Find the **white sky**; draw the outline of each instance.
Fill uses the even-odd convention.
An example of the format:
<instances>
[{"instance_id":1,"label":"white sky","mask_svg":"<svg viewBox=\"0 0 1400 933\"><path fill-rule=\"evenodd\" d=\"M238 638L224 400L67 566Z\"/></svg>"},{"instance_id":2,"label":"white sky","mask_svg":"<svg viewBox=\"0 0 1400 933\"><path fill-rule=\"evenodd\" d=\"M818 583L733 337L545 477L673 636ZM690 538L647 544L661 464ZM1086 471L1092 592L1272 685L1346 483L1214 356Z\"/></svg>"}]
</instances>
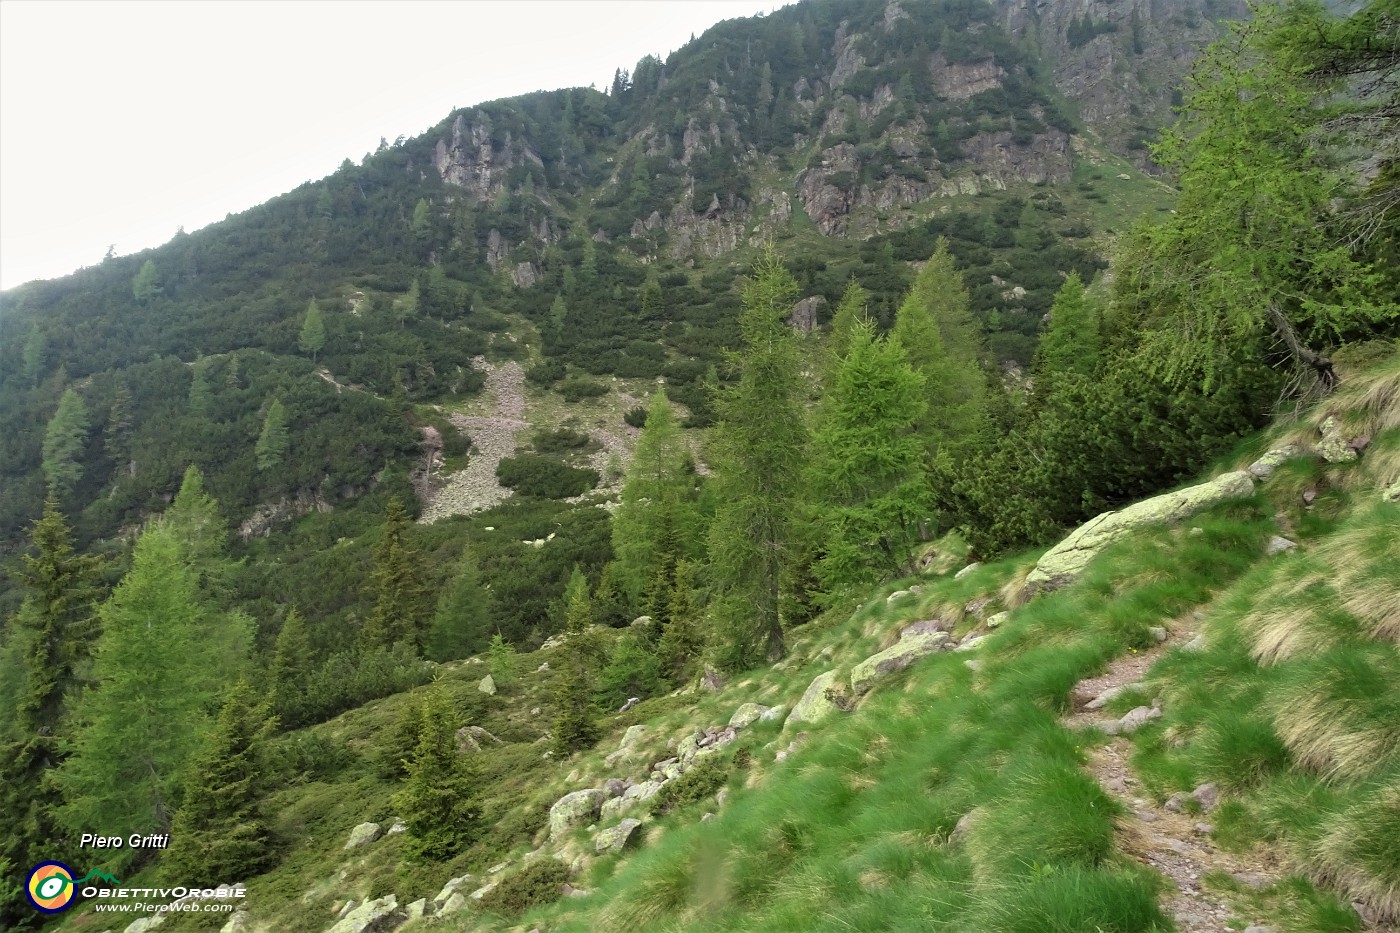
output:
<instances>
[{"instance_id":1,"label":"white sky","mask_svg":"<svg viewBox=\"0 0 1400 933\"><path fill-rule=\"evenodd\" d=\"M478 0L470 2L252 2L163 2L0 0L0 290L99 262L112 243L120 256L167 242L181 225L189 232L330 173L347 157L357 162L383 138L415 137L459 107L536 90L593 84L606 90L617 67L631 69L644 54L666 55L720 20L772 11L784 3L762 0Z\"/></svg>"}]
</instances>

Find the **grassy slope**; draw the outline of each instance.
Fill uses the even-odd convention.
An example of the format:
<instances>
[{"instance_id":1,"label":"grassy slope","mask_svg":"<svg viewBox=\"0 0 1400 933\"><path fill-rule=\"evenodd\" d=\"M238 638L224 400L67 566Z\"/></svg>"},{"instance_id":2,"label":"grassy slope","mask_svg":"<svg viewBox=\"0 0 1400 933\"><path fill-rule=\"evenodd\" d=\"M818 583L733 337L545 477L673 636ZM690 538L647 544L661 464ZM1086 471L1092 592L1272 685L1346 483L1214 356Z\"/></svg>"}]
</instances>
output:
<instances>
[{"instance_id":1,"label":"grassy slope","mask_svg":"<svg viewBox=\"0 0 1400 933\"><path fill-rule=\"evenodd\" d=\"M342 903L394 892L402 905L435 892L448 877L520 858L542 840L548 806L562 794L615 776L641 779L679 735L725 720L742 701L791 705L817 673L850 665L892 642L902 621L935 616L958 619L958 634L981 624L961 608L984 595L1013 613L975 652L936 655L882 684L852 712L817 726L787 761L774 761L798 730L756 723L720 756L731 795L722 809L707 795L647 822L640 852L594 859L576 884L592 891L514 918L469 911L431 925L437 930L772 930L1147 931L1172 929L1157 905L1163 882L1114 847L1119 809L1082 767L1095 734L1070 732L1059 723L1074 685L1119 655L1148 645L1150 625L1176 626L1201 610L1210 647L1200 654L1173 651L1149 674L1164 702L1165 717L1135 735L1139 773L1156 801L1209 778L1227 790L1212 841L1237 852L1263 844L1279 850L1302 875L1274 888L1237 894L1244 911L1294 933L1361 929L1346 899L1364 895L1379 908L1396 910L1400 870L1400 609L1400 505L1381 502L1377 489L1400 474L1400 372L1392 363L1389 395L1333 399L1334 407L1369 412L1374 441L1360 464L1332 467L1304 460L1287 465L1256 497L1215 509L1183 528L1149 531L1104 556L1076 586L1019 606L1014 596L1031 554L988 565L955 581L956 549L918 593L887 603L887 589L859 608L832 613L796 633L790 658L721 691L655 699L603 722L609 733L595 750L563 763L546 759L538 740L549 726L551 674L533 672L556 651L528 655L519 684L490 699L475 690L485 666L461 661L442 670L464 722L480 724L509 743L483 752L488 838L447 865L402 864L400 836L348 854L340 846L356 822L391 819L393 790L378 761L409 695L390 697L284 739L288 758L304 760L304 777L269 801L287 854L275 871L249 881L251 916L260 930L325 930ZM634 722L647 725L636 752L610 768L602 760ZM1265 543L1281 527L1304 546L1292 554L1266 558ZM591 833L579 829L567 842L565 856L593 852ZM106 929L80 910L65 918L70 929ZM163 929L196 929L199 918L182 915ZM1319 494L1305 510L1298 493L1314 486ZM1246 444L1246 459L1279 437ZM964 836L951 838L960 818L971 813Z\"/></svg>"}]
</instances>

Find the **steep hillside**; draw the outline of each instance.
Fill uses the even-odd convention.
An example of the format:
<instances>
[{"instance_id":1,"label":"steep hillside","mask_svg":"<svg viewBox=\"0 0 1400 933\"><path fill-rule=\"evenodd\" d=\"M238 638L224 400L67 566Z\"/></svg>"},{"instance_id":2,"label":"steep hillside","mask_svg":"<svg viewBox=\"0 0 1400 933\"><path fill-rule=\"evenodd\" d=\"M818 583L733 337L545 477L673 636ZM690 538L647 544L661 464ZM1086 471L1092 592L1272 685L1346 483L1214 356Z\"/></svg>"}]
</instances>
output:
<instances>
[{"instance_id":1,"label":"steep hillside","mask_svg":"<svg viewBox=\"0 0 1400 933\"><path fill-rule=\"evenodd\" d=\"M1035 567L1064 570L1050 551L964 567L957 541L942 541L924 576L887 585L854 608L834 610L803 629L786 661L728 683L718 678L610 715L598 747L560 761L543 744L559 670L575 642L552 643L507 669L477 657L440 667L437 687L389 698L278 741L275 754L303 774L273 800L279 834L293 841L275 871L248 879L237 918L175 915L160 928L252 931L523 930L772 930L1213 931L1263 924L1292 933L1394 929L1400 910L1395 795L1400 756L1396 632L1400 627L1400 369L1393 360L1304 418L1251 439L1218 465L1217 478L1128 510L1173 516L1108 533L1072 581L1032 597ZM425 866L406 861L393 807L395 742L406 705L433 688L449 697L462 754L476 762L485 835L451 862ZM98 918L77 912L63 929L91 929ZM490 695L479 682L488 671L503 680Z\"/></svg>"}]
</instances>

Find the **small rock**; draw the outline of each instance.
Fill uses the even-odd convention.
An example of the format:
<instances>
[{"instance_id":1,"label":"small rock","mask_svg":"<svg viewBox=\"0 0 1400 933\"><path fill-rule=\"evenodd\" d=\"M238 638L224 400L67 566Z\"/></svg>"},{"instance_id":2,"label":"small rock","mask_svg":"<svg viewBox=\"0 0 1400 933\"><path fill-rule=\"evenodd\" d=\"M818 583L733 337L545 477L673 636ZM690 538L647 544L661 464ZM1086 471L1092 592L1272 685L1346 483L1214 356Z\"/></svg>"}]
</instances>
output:
<instances>
[{"instance_id":1,"label":"small rock","mask_svg":"<svg viewBox=\"0 0 1400 933\"><path fill-rule=\"evenodd\" d=\"M445 915L459 912L465 910L468 904L467 898L460 892L454 892L442 905L438 912L439 915Z\"/></svg>"},{"instance_id":2,"label":"small rock","mask_svg":"<svg viewBox=\"0 0 1400 933\"><path fill-rule=\"evenodd\" d=\"M1236 872L1230 875L1237 882L1242 885L1254 889L1262 889L1268 887L1271 883L1270 879L1260 873L1252 872Z\"/></svg>"},{"instance_id":3,"label":"small rock","mask_svg":"<svg viewBox=\"0 0 1400 933\"><path fill-rule=\"evenodd\" d=\"M1010 611L1001 611L990 616L985 623L986 627L990 629L995 629L999 627L1009 619L1010 615Z\"/></svg>"},{"instance_id":4,"label":"small rock","mask_svg":"<svg viewBox=\"0 0 1400 933\"><path fill-rule=\"evenodd\" d=\"M390 894L383 897L367 901L350 912L329 929L325 933L365 933L368 929L379 929L379 921L395 913L397 909L396 895Z\"/></svg>"},{"instance_id":5,"label":"small rock","mask_svg":"<svg viewBox=\"0 0 1400 933\"><path fill-rule=\"evenodd\" d=\"M487 874L491 875L498 874L506 869L510 864L507 860L496 864L487 869Z\"/></svg>"},{"instance_id":6,"label":"small rock","mask_svg":"<svg viewBox=\"0 0 1400 933\"><path fill-rule=\"evenodd\" d=\"M969 633L954 650L958 652L964 652L974 650L985 640L986 636L975 633Z\"/></svg>"},{"instance_id":7,"label":"small rock","mask_svg":"<svg viewBox=\"0 0 1400 933\"><path fill-rule=\"evenodd\" d=\"M530 709L530 715L533 717L539 717L542 713L542 708L538 707L535 707Z\"/></svg>"},{"instance_id":8,"label":"small rock","mask_svg":"<svg viewBox=\"0 0 1400 933\"><path fill-rule=\"evenodd\" d=\"M1213 783L1207 783L1199 786L1191 793L1191 797L1199 803L1203 812L1211 812L1218 806L1219 800L1218 787Z\"/></svg>"},{"instance_id":9,"label":"small rock","mask_svg":"<svg viewBox=\"0 0 1400 933\"><path fill-rule=\"evenodd\" d=\"M1210 835L1214 830L1213 824L1202 822L1198 822L1194 824L1193 831L1199 835Z\"/></svg>"},{"instance_id":10,"label":"small rock","mask_svg":"<svg viewBox=\"0 0 1400 933\"><path fill-rule=\"evenodd\" d=\"M965 614L979 617L985 609L993 601L991 596L976 599L968 603L964 608Z\"/></svg>"},{"instance_id":11,"label":"small rock","mask_svg":"<svg viewBox=\"0 0 1400 933\"><path fill-rule=\"evenodd\" d=\"M970 573L974 572L982 566L980 562L972 562L957 572L954 577L956 579L960 579Z\"/></svg>"},{"instance_id":12,"label":"small rock","mask_svg":"<svg viewBox=\"0 0 1400 933\"><path fill-rule=\"evenodd\" d=\"M1207 640L1204 633L1200 633L1184 645L1181 650L1188 653L1201 653L1205 651L1207 647Z\"/></svg>"},{"instance_id":13,"label":"small rock","mask_svg":"<svg viewBox=\"0 0 1400 933\"><path fill-rule=\"evenodd\" d=\"M1193 527L1188 530L1188 535L1192 537L1196 537L1200 536L1204 534L1204 529L1199 527Z\"/></svg>"},{"instance_id":14,"label":"small rock","mask_svg":"<svg viewBox=\"0 0 1400 933\"><path fill-rule=\"evenodd\" d=\"M632 697L627 700L619 710L619 714L628 712L640 703L640 698Z\"/></svg>"},{"instance_id":15,"label":"small rock","mask_svg":"<svg viewBox=\"0 0 1400 933\"><path fill-rule=\"evenodd\" d=\"M1152 626L1148 628L1149 635L1157 642L1161 643L1166 641L1169 633L1165 627L1157 626Z\"/></svg>"},{"instance_id":16,"label":"small rock","mask_svg":"<svg viewBox=\"0 0 1400 933\"><path fill-rule=\"evenodd\" d=\"M497 689L494 680L490 674L486 674L478 684L478 691L489 696L495 696Z\"/></svg>"},{"instance_id":17,"label":"small rock","mask_svg":"<svg viewBox=\"0 0 1400 933\"><path fill-rule=\"evenodd\" d=\"M478 902L498 886L499 882L493 881L472 892L469 896L469 898Z\"/></svg>"},{"instance_id":18,"label":"small rock","mask_svg":"<svg viewBox=\"0 0 1400 933\"><path fill-rule=\"evenodd\" d=\"M711 821L715 818L715 814L708 812L704 812L699 820L703 823L706 823Z\"/></svg>"},{"instance_id":19,"label":"small rock","mask_svg":"<svg viewBox=\"0 0 1400 933\"><path fill-rule=\"evenodd\" d=\"M424 916L426 909L427 902L425 898L421 898L410 903L406 909L406 920L410 921L418 919Z\"/></svg>"},{"instance_id":20,"label":"small rock","mask_svg":"<svg viewBox=\"0 0 1400 933\"><path fill-rule=\"evenodd\" d=\"M447 881L441 890L434 898L434 903L441 904L447 901L455 893L461 888L471 883L475 878L470 874L465 874Z\"/></svg>"},{"instance_id":21,"label":"small rock","mask_svg":"<svg viewBox=\"0 0 1400 933\"><path fill-rule=\"evenodd\" d=\"M606 794L602 789L592 788L570 793L556 801L551 807L549 814L550 838L557 838L573 827L591 822L599 813Z\"/></svg>"},{"instance_id":22,"label":"small rock","mask_svg":"<svg viewBox=\"0 0 1400 933\"><path fill-rule=\"evenodd\" d=\"M893 603L906 596L910 595L910 591L906 589L902 589L894 592L887 597L887 603Z\"/></svg>"},{"instance_id":23,"label":"small rock","mask_svg":"<svg viewBox=\"0 0 1400 933\"><path fill-rule=\"evenodd\" d=\"M749 702L741 705L732 716L728 723L731 728L742 729L761 719L768 710L768 708L756 703Z\"/></svg>"},{"instance_id":24,"label":"small rock","mask_svg":"<svg viewBox=\"0 0 1400 933\"><path fill-rule=\"evenodd\" d=\"M1156 822L1159 818L1157 814L1150 810L1139 810L1134 812L1138 819L1144 822Z\"/></svg>"},{"instance_id":25,"label":"small rock","mask_svg":"<svg viewBox=\"0 0 1400 933\"><path fill-rule=\"evenodd\" d=\"M775 756L775 760L780 762L791 756L805 741L809 735L804 732L796 734L793 739L786 748L777 752Z\"/></svg>"},{"instance_id":26,"label":"small rock","mask_svg":"<svg viewBox=\"0 0 1400 933\"><path fill-rule=\"evenodd\" d=\"M587 889L576 888L567 883L562 886L561 890L565 897L583 897L588 896L589 892Z\"/></svg>"},{"instance_id":27,"label":"small rock","mask_svg":"<svg viewBox=\"0 0 1400 933\"><path fill-rule=\"evenodd\" d=\"M976 672L982 670L983 664L980 660L974 659L971 659L964 661L964 665L970 670Z\"/></svg>"},{"instance_id":28,"label":"small rock","mask_svg":"<svg viewBox=\"0 0 1400 933\"><path fill-rule=\"evenodd\" d=\"M727 684L727 680L716 670L707 663L704 668L704 672L701 679L701 688L711 692L717 692L723 689Z\"/></svg>"},{"instance_id":29,"label":"small rock","mask_svg":"<svg viewBox=\"0 0 1400 933\"><path fill-rule=\"evenodd\" d=\"M1117 734L1129 734L1135 731L1147 722L1161 716L1161 711L1155 708L1139 706L1126 714L1119 720L1119 730Z\"/></svg>"},{"instance_id":30,"label":"small rock","mask_svg":"<svg viewBox=\"0 0 1400 933\"><path fill-rule=\"evenodd\" d=\"M1297 543L1280 536L1272 536L1270 539L1266 548L1266 555L1271 556L1297 548Z\"/></svg>"},{"instance_id":31,"label":"small rock","mask_svg":"<svg viewBox=\"0 0 1400 933\"><path fill-rule=\"evenodd\" d=\"M643 615L636 618L630 623L630 627L637 628L644 627L652 625L653 621L652 617L648 615Z\"/></svg>"},{"instance_id":32,"label":"small rock","mask_svg":"<svg viewBox=\"0 0 1400 933\"><path fill-rule=\"evenodd\" d=\"M616 826L600 831L595 839L595 849L598 853L611 852L622 852L633 839L637 829L642 825L640 820L629 818L623 820Z\"/></svg>"},{"instance_id":33,"label":"small rock","mask_svg":"<svg viewBox=\"0 0 1400 933\"><path fill-rule=\"evenodd\" d=\"M1105 690L1084 706L1085 710L1098 710L1103 708L1115 699L1127 692L1142 689L1143 685L1137 682L1111 687Z\"/></svg>"},{"instance_id":34,"label":"small rock","mask_svg":"<svg viewBox=\"0 0 1400 933\"><path fill-rule=\"evenodd\" d=\"M541 663L537 668L535 673L540 673L548 671L550 669L548 661Z\"/></svg>"},{"instance_id":35,"label":"small rock","mask_svg":"<svg viewBox=\"0 0 1400 933\"><path fill-rule=\"evenodd\" d=\"M406 832L406 824L401 819L395 818L389 829L386 831L386 836L394 835Z\"/></svg>"},{"instance_id":36,"label":"small rock","mask_svg":"<svg viewBox=\"0 0 1400 933\"><path fill-rule=\"evenodd\" d=\"M722 788L715 794L715 798L717 806L723 807L727 801L729 794L729 789L727 788Z\"/></svg>"},{"instance_id":37,"label":"small rock","mask_svg":"<svg viewBox=\"0 0 1400 933\"><path fill-rule=\"evenodd\" d=\"M1177 792L1168 797L1163 806L1164 809L1170 812L1177 813L1183 812L1185 802L1190 796L1181 792Z\"/></svg>"},{"instance_id":38,"label":"small rock","mask_svg":"<svg viewBox=\"0 0 1400 933\"><path fill-rule=\"evenodd\" d=\"M343 848L347 850L369 844L380 838L381 833L380 824L372 822L364 822L353 828L347 841Z\"/></svg>"}]
</instances>

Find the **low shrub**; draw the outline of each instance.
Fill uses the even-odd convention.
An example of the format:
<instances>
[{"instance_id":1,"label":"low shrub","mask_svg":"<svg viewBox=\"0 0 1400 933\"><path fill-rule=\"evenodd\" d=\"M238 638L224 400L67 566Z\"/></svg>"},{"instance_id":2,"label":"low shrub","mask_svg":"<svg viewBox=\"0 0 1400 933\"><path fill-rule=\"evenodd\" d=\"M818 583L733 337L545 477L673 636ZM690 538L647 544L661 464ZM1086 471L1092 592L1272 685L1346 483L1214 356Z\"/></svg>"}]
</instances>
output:
<instances>
[{"instance_id":1,"label":"low shrub","mask_svg":"<svg viewBox=\"0 0 1400 933\"><path fill-rule=\"evenodd\" d=\"M480 903L483 909L511 917L517 917L534 907L557 900L562 895L562 886L569 878L569 868L558 860L550 858L539 858L528 864L521 870L502 879L495 888L483 896Z\"/></svg>"},{"instance_id":2,"label":"low shrub","mask_svg":"<svg viewBox=\"0 0 1400 933\"><path fill-rule=\"evenodd\" d=\"M527 454L501 460L497 467L497 476L502 485L510 488L520 495L544 498L562 499L580 495L597 486L600 477L596 471L572 467L550 458Z\"/></svg>"}]
</instances>

